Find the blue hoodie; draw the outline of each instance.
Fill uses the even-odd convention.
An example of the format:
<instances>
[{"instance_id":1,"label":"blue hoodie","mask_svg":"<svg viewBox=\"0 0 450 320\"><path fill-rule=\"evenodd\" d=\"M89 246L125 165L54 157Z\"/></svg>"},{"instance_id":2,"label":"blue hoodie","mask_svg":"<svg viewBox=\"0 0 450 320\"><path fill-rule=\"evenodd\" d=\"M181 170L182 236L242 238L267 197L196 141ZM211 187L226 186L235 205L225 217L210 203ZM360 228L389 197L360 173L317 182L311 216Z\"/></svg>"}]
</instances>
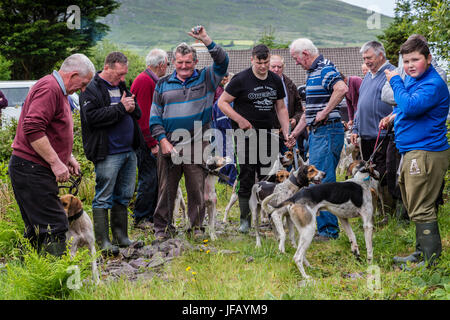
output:
<instances>
[{"instance_id":1,"label":"blue hoodie","mask_svg":"<svg viewBox=\"0 0 450 320\"><path fill-rule=\"evenodd\" d=\"M397 104L394 110L396 117L394 121L395 141L398 149L402 154L412 150L439 151L447 150L449 147L446 135L447 131L446 124L446 120L449 110L449 92L446 84L442 79L432 65L418 78L406 76L404 83L399 75L391 78L390 84L394 92L394 97Z\"/></svg>"}]
</instances>

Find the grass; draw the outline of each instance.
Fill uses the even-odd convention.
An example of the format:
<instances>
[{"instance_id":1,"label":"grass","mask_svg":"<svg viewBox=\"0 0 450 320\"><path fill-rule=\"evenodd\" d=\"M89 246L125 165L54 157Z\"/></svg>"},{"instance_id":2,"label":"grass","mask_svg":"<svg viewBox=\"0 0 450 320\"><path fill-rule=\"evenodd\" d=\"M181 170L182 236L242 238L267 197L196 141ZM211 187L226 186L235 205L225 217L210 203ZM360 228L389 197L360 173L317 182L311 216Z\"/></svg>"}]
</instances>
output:
<instances>
[{"instance_id":1,"label":"grass","mask_svg":"<svg viewBox=\"0 0 450 320\"><path fill-rule=\"evenodd\" d=\"M407 272L396 269L391 262L393 255L410 253L415 243L413 224L400 224L392 218L387 225L376 229L374 233L374 268L370 269L364 260L366 255L362 224L358 218L351 221L361 251L363 262L358 262L351 253L347 236L342 231L338 240L320 243L313 242L306 256L314 268L306 268L306 272L316 281L305 283L293 261L294 248L287 241L285 254L278 252L277 243L271 235L262 238L262 248L255 248L255 237L250 235L241 235L236 232L239 216L237 204L231 209L229 231L214 242L208 242L204 250L187 251L180 257L156 270L156 275L150 280L131 282L123 278L117 281L107 281L98 286L88 283L91 277L88 251L83 249L72 261L67 256L62 259L39 255L27 246L21 235L23 231L23 223L7 182L3 184L3 191L11 195L0 219L0 261L3 265L0 269L0 299L53 299L108 300L112 299L187 300L261 300L288 300L393 299L405 300L414 299L441 299L446 300L450 297L449 276L450 264L449 253L450 205L448 201L439 211L439 221L443 245L443 252L439 264L431 269L419 269ZM217 184L219 221L231 193L231 187ZM83 283L80 289L70 290L67 284L71 274L67 271L74 265L78 265ZM154 236L130 228L131 238L142 239L148 244ZM379 277L379 287L376 282L367 280L367 275L373 273ZM93 186L89 181L82 191L88 193ZM362 277L351 279L348 275L362 273ZM85 209L90 213L89 204L85 202ZM226 253L230 251L239 253Z\"/></svg>"}]
</instances>

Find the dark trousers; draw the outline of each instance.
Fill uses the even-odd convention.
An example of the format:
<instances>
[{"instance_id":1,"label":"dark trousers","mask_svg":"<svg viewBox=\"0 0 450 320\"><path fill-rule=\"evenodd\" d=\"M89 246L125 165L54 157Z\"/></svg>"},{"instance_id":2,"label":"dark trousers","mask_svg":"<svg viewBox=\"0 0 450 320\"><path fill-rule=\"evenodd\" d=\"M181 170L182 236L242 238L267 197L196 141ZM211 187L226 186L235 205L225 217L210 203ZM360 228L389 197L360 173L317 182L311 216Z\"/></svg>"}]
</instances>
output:
<instances>
[{"instance_id":1,"label":"dark trousers","mask_svg":"<svg viewBox=\"0 0 450 320\"><path fill-rule=\"evenodd\" d=\"M143 220L144 219L153 222L153 216L156 208L158 197L157 161L151 152L150 148L145 144L140 147L136 152L138 172L138 185L133 218L137 221Z\"/></svg>"},{"instance_id":2,"label":"dark trousers","mask_svg":"<svg viewBox=\"0 0 450 320\"><path fill-rule=\"evenodd\" d=\"M30 240L31 244L37 248L42 244L55 241L65 241L65 233L68 229L68 220L62 204L58 195L59 191L55 176L50 169L35 163L13 155L10 160L9 165L9 173L13 189L25 226L24 237Z\"/></svg>"},{"instance_id":3,"label":"dark trousers","mask_svg":"<svg viewBox=\"0 0 450 320\"><path fill-rule=\"evenodd\" d=\"M238 178L239 184L238 195L245 198L250 198L251 194L251 190L254 184L264 178L266 175L262 173L262 169L268 169L273 165L273 161L269 161L267 164L263 164L259 156L260 148L259 133L257 139L258 140L245 139L245 143L240 143L236 140L236 147L239 165L238 170ZM267 136L266 150L262 150L268 157L271 153L271 142L270 138L272 137L269 133ZM279 146L276 150L276 154L278 154ZM253 161L256 157L256 163Z\"/></svg>"},{"instance_id":4,"label":"dark trousers","mask_svg":"<svg viewBox=\"0 0 450 320\"><path fill-rule=\"evenodd\" d=\"M386 181L389 193L391 194L393 198L397 200L401 200L401 194L399 186L397 180L397 172L400 164L401 156L396 146L394 137L392 136L389 141L387 148L386 157Z\"/></svg>"},{"instance_id":5,"label":"dark trousers","mask_svg":"<svg viewBox=\"0 0 450 320\"><path fill-rule=\"evenodd\" d=\"M162 155L160 148L157 159L158 185L158 200L156 209L153 217L155 234L157 236L174 232L175 228L173 225L173 216L174 204L180 179L184 173L185 179L185 183L187 194L187 211L189 218L191 227L196 228L202 228L203 220L205 216L204 189L204 184L206 176L206 172L197 164L173 164L171 157Z\"/></svg>"},{"instance_id":6,"label":"dark trousers","mask_svg":"<svg viewBox=\"0 0 450 320\"><path fill-rule=\"evenodd\" d=\"M388 135L383 141L383 137L379 137L377 148L380 143L382 145L375 154L373 158L373 162L375 165L375 170L377 170L380 175L381 180L380 183L381 186L385 186L387 183L386 175L387 165L387 148L390 140ZM376 139L365 139L361 138L361 148L363 160L367 161L373 153L376 141Z\"/></svg>"}]
</instances>

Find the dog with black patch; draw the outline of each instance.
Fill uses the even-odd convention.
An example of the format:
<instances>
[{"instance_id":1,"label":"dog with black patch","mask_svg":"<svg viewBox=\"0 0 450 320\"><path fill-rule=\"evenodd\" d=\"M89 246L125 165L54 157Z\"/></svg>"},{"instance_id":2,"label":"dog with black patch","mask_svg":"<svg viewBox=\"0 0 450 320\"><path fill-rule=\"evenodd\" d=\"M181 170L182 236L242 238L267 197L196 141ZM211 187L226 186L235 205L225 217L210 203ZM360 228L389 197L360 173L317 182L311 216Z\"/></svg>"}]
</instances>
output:
<instances>
[{"instance_id":1,"label":"dog with black patch","mask_svg":"<svg viewBox=\"0 0 450 320\"><path fill-rule=\"evenodd\" d=\"M372 189L377 187L377 181L379 174L371 167L362 162L358 167L354 177L344 182L334 182L315 185L302 189L291 197L275 206L277 208L286 207L290 217L296 228L299 234L299 238L297 250L294 256L294 260L304 278L310 278L306 274L303 267L303 263L310 266L306 258L306 252L314 236L316 228L316 217L320 210L327 210L337 216L350 241L352 253L359 258L360 254L355 235L349 223L348 219L360 216L363 222L364 233L367 251L367 261L371 264L373 257L372 239L373 229L373 220L372 220L374 209L372 202Z\"/></svg>"}]
</instances>

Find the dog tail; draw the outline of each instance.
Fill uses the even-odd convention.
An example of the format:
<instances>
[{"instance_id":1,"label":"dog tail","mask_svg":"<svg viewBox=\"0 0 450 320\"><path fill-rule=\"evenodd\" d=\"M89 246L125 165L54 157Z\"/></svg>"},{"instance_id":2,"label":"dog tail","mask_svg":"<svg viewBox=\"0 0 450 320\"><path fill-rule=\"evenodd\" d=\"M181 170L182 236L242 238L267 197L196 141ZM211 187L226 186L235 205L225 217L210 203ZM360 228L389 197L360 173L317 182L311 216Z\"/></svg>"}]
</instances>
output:
<instances>
[{"instance_id":1,"label":"dog tail","mask_svg":"<svg viewBox=\"0 0 450 320\"><path fill-rule=\"evenodd\" d=\"M274 205L273 207L277 209L285 206L289 204L293 204L295 202L293 198L293 197L290 198L280 203Z\"/></svg>"}]
</instances>

